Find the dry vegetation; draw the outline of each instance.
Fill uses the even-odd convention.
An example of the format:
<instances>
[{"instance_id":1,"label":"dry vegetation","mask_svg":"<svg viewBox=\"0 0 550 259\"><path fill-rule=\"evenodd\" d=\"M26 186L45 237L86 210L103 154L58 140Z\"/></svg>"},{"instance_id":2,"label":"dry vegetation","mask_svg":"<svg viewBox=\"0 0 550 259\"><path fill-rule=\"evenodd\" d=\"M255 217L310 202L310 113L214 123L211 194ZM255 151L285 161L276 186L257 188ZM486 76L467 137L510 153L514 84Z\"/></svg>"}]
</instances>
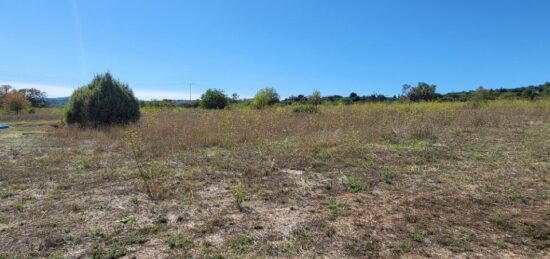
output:
<instances>
[{"instance_id":1,"label":"dry vegetation","mask_svg":"<svg viewBox=\"0 0 550 259\"><path fill-rule=\"evenodd\" d=\"M69 257L117 258L123 256L140 258L205 257L379 257L414 256L457 257L549 257L550 246L550 101L508 101L477 105L456 103L380 104L321 108L319 113L294 113L285 109L204 111L200 110L149 110L135 125L94 130L44 127L43 118L17 123L15 128L0 132L0 250L5 257Z\"/></svg>"}]
</instances>

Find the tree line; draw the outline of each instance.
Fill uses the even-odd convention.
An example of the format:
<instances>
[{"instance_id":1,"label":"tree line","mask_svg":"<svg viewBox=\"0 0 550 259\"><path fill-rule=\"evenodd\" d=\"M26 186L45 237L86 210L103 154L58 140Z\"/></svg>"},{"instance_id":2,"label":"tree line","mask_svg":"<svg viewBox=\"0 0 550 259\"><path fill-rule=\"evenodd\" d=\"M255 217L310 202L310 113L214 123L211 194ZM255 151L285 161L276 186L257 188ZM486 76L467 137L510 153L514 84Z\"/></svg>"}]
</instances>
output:
<instances>
[{"instance_id":1,"label":"tree line","mask_svg":"<svg viewBox=\"0 0 550 259\"><path fill-rule=\"evenodd\" d=\"M31 107L38 108L47 106L47 94L40 90L33 88L26 88L17 90L9 85L0 85L0 105L6 109L14 112L18 114L23 110ZM29 112L33 112L34 110L30 108Z\"/></svg>"}]
</instances>

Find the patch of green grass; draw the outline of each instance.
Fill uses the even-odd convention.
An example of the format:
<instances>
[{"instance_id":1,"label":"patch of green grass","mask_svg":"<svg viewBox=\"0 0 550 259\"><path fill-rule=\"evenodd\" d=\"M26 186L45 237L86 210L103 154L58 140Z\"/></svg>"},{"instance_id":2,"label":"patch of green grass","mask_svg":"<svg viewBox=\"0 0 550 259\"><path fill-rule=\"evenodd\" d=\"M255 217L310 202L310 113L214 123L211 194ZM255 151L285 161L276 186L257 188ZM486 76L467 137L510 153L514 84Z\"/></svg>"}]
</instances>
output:
<instances>
[{"instance_id":1,"label":"patch of green grass","mask_svg":"<svg viewBox=\"0 0 550 259\"><path fill-rule=\"evenodd\" d=\"M26 205L24 203L20 202L16 203L14 203L13 206L14 209L19 212L23 211L26 207Z\"/></svg>"},{"instance_id":2,"label":"patch of green grass","mask_svg":"<svg viewBox=\"0 0 550 259\"><path fill-rule=\"evenodd\" d=\"M253 247L255 242L254 243L254 239L246 235L239 235L232 238L227 241L228 246L242 254L242 253L246 253L250 251Z\"/></svg>"},{"instance_id":3,"label":"patch of green grass","mask_svg":"<svg viewBox=\"0 0 550 259\"><path fill-rule=\"evenodd\" d=\"M100 247L96 247L92 250L91 257L91 258L96 259L114 259L119 258L125 256L128 252L127 247L122 245L114 244L109 251L107 251Z\"/></svg>"},{"instance_id":4,"label":"patch of green grass","mask_svg":"<svg viewBox=\"0 0 550 259\"><path fill-rule=\"evenodd\" d=\"M11 219L7 216L6 215L0 214L0 223L3 224L8 224L10 220Z\"/></svg>"},{"instance_id":5,"label":"patch of green grass","mask_svg":"<svg viewBox=\"0 0 550 259\"><path fill-rule=\"evenodd\" d=\"M536 224L526 223L524 223L524 229L528 236L529 236L534 239L541 240L550 240L550 231L549 229L545 229L541 226Z\"/></svg>"},{"instance_id":6,"label":"patch of green grass","mask_svg":"<svg viewBox=\"0 0 550 259\"><path fill-rule=\"evenodd\" d=\"M136 220L135 216L130 214L131 215L128 215L119 220L120 223L127 224L132 224L136 222Z\"/></svg>"},{"instance_id":7,"label":"patch of green grass","mask_svg":"<svg viewBox=\"0 0 550 259\"><path fill-rule=\"evenodd\" d=\"M128 242L128 244L132 245L135 244L143 244L150 240L149 239L146 235L140 234L132 237Z\"/></svg>"},{"instance_id":8,"label":"patch of green grass","mask_svg":"<svg viewBox=\"0 0 550 259\"><path fill-rule=\"evenodd\" d=\"M107 258L109 259L113 259L118 258L124 256L128 253L127 247L123 245L117 245L119 244L112 246L108 253L107 254Z\"/></svg>"},{"instance_id":9,"label":"patch of green grass","mask_svg":"<svg viewBox=\"0 0 550 259\"><path fill-rule=\"evenodd\" d=\"M467 251L471 251L471 248L470 248L468 243L464 240L459 240L452 237L448 235L445 235L445 236L437 241L440 244L447 247L453 252L458 253Z\"/></svg>"},{"instance_id":10,"label":"patch of green grass","mask_svg":"<svg viewBox=\"0 0 550 259\"><path fill-rule=\"evenodd\" d=\"M362 182L357 179L351 175L347 174L349 175L346 175L346 181L349 192L350 191L354 193L357 193L362 192L366 189L366 185Z\"/></svg>"},{"instance_id":11,"label":"patch of green grass","mask_svg":"<svg viewBox=\"0 0 550 259\"><path fill-rule=\"evenodd\" d=\"M337 201L329 204L328 207L331 212L333 216L337 216L341 214L343 210L347 209L349 206L349 204L345 201Z\"/></svg>"},{"instance_id":12,"label":"patch of green grass","mask_svg":"<svg viewBox=\"0 0 550 259\"><path fill-rule=\"evenodd\" d=\"M14 195L12 192L6 190L2 190L1 192L0 190L0 198L8 198Z\"/></svg>"},{"instance_id":13,"label":"patch of green grass","mask_svg":"<svg viewBox=\"0 0 550 259\"><path fill-rule=\"evenodd\" d=\"M526 199L521 192L518 191L513 189L508 189L506 192L507 196L511 199L517 201L526 202Z\"/></svg>"},{"instance_id":14,"label":"patch of green grass","mask_svg":"<svg viewBox=\"0 0 550 259\"><path fill-rule=\"evenodd\" d=\"M167 245L172 249L187 249L191 248L194 244L194 240L191 238L181 234L174 234L166 241Z\"/></svg>"},{"instance_id":15,"label":"patch of green grass","mask_svg":"<svg viewBox=\"0 0 550 259\"><path fill-rule=\"evenodd\" d=\"M53 252L55 253L51 253L48 257L48 259L63 259L65 258L63 254L58 252Z\"/></svg>"},{"instance_id":16,"label":"patch of green grass","mask_svg":"<svg viewBox=\"0 0 550 259\"><path fill-rule=\"evenodd\" d=\"M502 229L505 230L510 230L514 228L513 224L506 219L503 218L499 216L495 216L495 217L490 218L490 222Z\"/></svg>"},{"instance_id":17,"label":"patch of green grass","mask_svg":"<svg viewBox=\"0 0 550 259\"><path fill-rule=\"evenodd\" d=\"M392 184L393 176L391 173L387 172L383 172L382 175L382 179L384 183L388 184Z\"/></svg>"},{"instance_id":18,"label":"patch of green grass","mask_svg":"<svg viewBox=\"0 0 550 259\"><path fill-rule=\"evenodd\" d=\"M420 242L419 243L423 242L423 236L422 232L421 232L417 230L414 231L409 234L410 239L416 242Z\"/></svg>"}]
</instances>

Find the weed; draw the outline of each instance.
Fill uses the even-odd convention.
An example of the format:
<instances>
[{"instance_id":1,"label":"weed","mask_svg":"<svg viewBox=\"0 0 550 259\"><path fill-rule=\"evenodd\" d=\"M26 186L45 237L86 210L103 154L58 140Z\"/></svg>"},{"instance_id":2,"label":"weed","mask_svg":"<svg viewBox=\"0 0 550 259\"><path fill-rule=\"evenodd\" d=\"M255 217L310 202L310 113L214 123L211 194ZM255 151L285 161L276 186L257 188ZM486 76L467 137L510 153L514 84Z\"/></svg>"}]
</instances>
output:
<instances>
[{"instance_id":1,"label":"weed","mask_svg":"<svg viewBox=\"0 0 550 259\"><path fill-rule=\"evenodd\" d=\"M131 238L128 242L128 244L132 245L135 244L143 244L149 241L149 239L146 235L140 234L142 235L136 235Z\"/></svg>"},{"instance_id":2,"label":"weed","mask_svg":"<svg viewBox=\"0 0 550 259\"><path fill-rule=\"evenodd\" d=\"M414 231L409 234L410 239L416 242L420 242L419 243L423 241L423 236L422 232L421 232L417 230Z\"/></svg>"},{"instance_id":3,"label":"weed","mask_svg":"<svg viewBox=\"0 0 550 259\"><path fill-rule=\"evenodd\" d=\"M504 218L503 218L500 216L496 216L491 218L490 217L490 222L502 229L505 230L510 230L514 228L513 224Z\"/></svg>"},{"instance_id":4,"label":"weed","mask_svg":"<svg viewBox=\"0 0 550 259\"><path fill-rule=\"evenodd\" d=\"M508 189L506 192L509 198L516 201L520 201L525 202L526 200L523 195L519 191L512 189Z\"/></svg>"},{"instance_id":5,"label":"weed","mask_svg":"<svg viewBox=\"0 0 550 259\"><path fill-rule=\"evenodd\" d=\"M352 175L348 174L347 176L346 174L346 181L349 191L356 193L362 192L366 189L366 185L362 182L354 178Z\"/></svg>"},{"instance_id":6,"label":"weed","mask_svg":"<svg viewBox=\"0 0 550 259\"><path fill-rule=\"evenodd\" d=\"M0 198L8 198L14 195L13 194L13 193L9 191L2 190L1 192L0 190Z\"/></svg>"},{"instance_id":7,"label":"weed","mask_svg":"<svg viewBox=\"0 0 550 259\"><path fill-rule=\"evenodd\" d=\"M232 238L227 241L228 244L231 248L236 250L240 253L245 253L249 251L253 248L254 243L254 239L248 236L244 235L239 235Z\"/></svg>"},{"instance_id":8,"label":"weed","mask_svg":"<svg viewBox=\"0 0 550 259\"><path fill-rule=\"evenodd\" d=\"M243 202L249 199L248 195L246 191L243 187L239 186L235 186L231 191L231 193L240 212L242 212L244 211Z\"/></svg>"},{"instance_id":9,"label":"weed","mask_svg":"<svg viewBox=\"0 0 550 259\"><path fill-rule=\"evenodd\" d=\"M14 203L13 206L14 209L19 212L23 211L26 207L27 206L23 203L19 202L18 203Z\"/></svg>"},{"instance_id":10,"label":"weed","mask_svg":"<svg viewBox=\"0 0 550 259\"><path fill-rule=\"evenodd\" d=\"M135 216L133 215L128 215L124 217L120 220L118 221L124 224L132 224L136 222Z\"/></svg>"},{"instance_id":11,"label":"weed","mask_svg":"<svg viewBox=\"0 0 550 259\"><path fill-rule=\"evenodd\" d=\"M438 243L449 248L451 251L457 253L471 250L469 244L465 241L467 240L456 239L450 236L450 235L446 235L440 239L437 240Z\"/></svg>"},{"instance_id":12,"label":"weed","mask_svg":"<svg viewBox=\"0 0 550 259\"><path fill-rule=\"evenodd\" d=\"M154 161L148 161L145 157L144 151L143 136L138 130L134 129L130 129L126 131L126 143L130 150L131 156L137 166L139 176L144 183L147 194L151 200L156 200L160 195L156 194L162 192L157 190L154 185L160 178L164 177L167 173Z\"/></svg>"},{"instance_id":13,"label":"weed","mask_svg":"<svg viewBox=\"0 0 550 259\"><path fill-rule=\"evenodd\" d=\"M253 229L258 230L262 230L264 228L261 224L257 223L256 222L253 226Z\"/></svg>"},{"instance_id":14,"label":"weed","mask_svg":"<svg viewBox=\"0 0 550 259\"><path fill-rule=\"evenodd\" d=\"M48 256L48 259L63 259L65 258L62 253L56 252L52 253Z\"/></svg>"},{"instance_id":15,"label":"weed","mask_svg":"<svg viewBox=\"0 0 550 259\"><path fill-rule=\"evenodd\" d=\"M548 229L544 229L540 226L536 224L526 223L524 223L524 229L528 236L529 236L534 239L543 240L550 240L550 230Z\"/></svg>"},{"instance_id":16,"label":"weed","mask_svg":"<svg viewBox=\"0 0 550 259\"><path fill-rule=\"evenodd\" d=\"M337 201L329 204L328 207L331 212L333 216L337 216L341 214L343 211L349 207L349 204L345 201Z\"/></svg>"},{"instance_id":17,"label":"weed","mask_svg":"<svg viewBox=\"0 0 550 259\"><path fill-rule=\"evenodd\" d=\"M112 259L118 258L124 256L128 253L127 247L123 245L117 245L119 244L112 246L108 253L107 254L107 258Z\"/></svg>"},{"instance_id":18,"label":"weed","mask_svg":"<svg viewBox=\"0 0 550 259\"><path fill-rule=\"evenodd\" d=\"M384 183L388 184L392 184L393 177L391 173L387 172L383 172L382 175L382 179Z\"/></svg>"},{"instance_id":19,"label":"weed","mask_svg":"<svg viewBox=\"0 0 550 259\"><path fill-rule=\"evenodd\" d=\"M192 238L185 236L181 234L173 234L166 242L171 249L187 249L191 248L194 244L194 240Z\"/></svg>"}]
</instances>

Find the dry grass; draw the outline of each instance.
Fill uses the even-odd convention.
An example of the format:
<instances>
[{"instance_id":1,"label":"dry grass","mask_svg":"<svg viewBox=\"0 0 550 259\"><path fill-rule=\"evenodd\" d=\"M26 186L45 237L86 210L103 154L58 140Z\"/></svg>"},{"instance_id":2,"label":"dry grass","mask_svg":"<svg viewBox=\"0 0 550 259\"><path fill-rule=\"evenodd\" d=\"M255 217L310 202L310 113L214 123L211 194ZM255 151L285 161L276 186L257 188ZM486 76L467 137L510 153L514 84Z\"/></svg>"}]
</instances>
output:
<instances>
[{"instance_id":1,"label":"dry grass","mask_svg":"<svg viewBox=\"0 0 550 259\"><path fill-rule=\"evenodd\" d=\"M354 257L431 256L440 257L471 256L546 257L550 248L550 182L550 102L493 102L479 107L457 103L379 104L339 107L322 107L319 114L292 113L290 109L205 111L201 110L167 111L146 111L141 121L135 125L92 130L74 128L48 129L48 134L36 135L21 134L15 131L0 134L0 142L5 148L0 153L2 203L0 207L0 250L10 256L46 257L56 253L72 257L84 256L115 257L126 255L141 258L186 256L207 257ZM137 175L136 160L124 139L129 131L140 133L141 165L162 174L147 185Z\"/></svg>"}]
</instances>

